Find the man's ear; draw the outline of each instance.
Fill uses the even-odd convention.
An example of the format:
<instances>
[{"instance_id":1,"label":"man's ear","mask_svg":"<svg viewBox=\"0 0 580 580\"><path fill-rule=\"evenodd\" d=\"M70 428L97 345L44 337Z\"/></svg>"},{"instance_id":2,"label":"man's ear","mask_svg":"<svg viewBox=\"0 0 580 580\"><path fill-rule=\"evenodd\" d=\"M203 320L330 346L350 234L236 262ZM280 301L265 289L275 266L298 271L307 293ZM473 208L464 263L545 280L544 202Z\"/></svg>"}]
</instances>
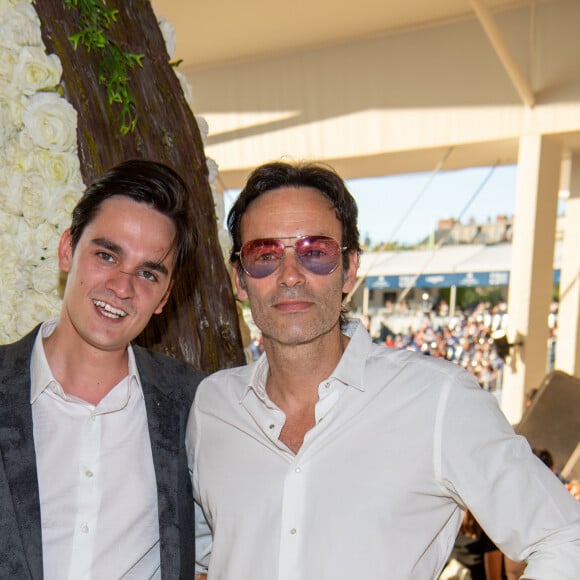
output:
<instances>
[{"instance_id":1,"label":"man's ear","mask_svg":"<svg viewBox=\"0 0 580 580\"><path fill-rule=\"evenodd\" d=\"M348 251L348 265L347 269L343 273L343 286L342 293L347 294L351 292L355 285L357 277L357 273L359 265L359 258L358 253L354 250Z\"/></svg>"},{"instance_id":2,"label":"man's ear","mask_svg":"<svg viewBox=\"0 0 580 580\"><path fill-rule=\"evenodd\" d=\"M154 314L160 314L163 310L163 309L167 302L171 293L174 284L174 280L171 280L167 289L154 312Z\"/></svg>"},{"instance_id":3,"label":"man's ear","mask_svg":"<svg viewBox=\"0 0 580 580\"><path fill-rule=\"evenodd\" d=\"M58 261L59 269L64 272L69 272L71 267L73 250L72 245L72 239L70 229L66 229L62 234L59 242L58 251Z\"/></svg>"},{"instance_id":4,"label":"man's ear","mask_svg":"<svg viewBox=\"0 0 580 580\"><path fill-rule=\"evenodd\" d=\"M239 263L234 265L234 279L238 298L241 300L247 300L248 296L246 289L246 285L245 274L242 269Z\"/></svg>"}]
</instances>

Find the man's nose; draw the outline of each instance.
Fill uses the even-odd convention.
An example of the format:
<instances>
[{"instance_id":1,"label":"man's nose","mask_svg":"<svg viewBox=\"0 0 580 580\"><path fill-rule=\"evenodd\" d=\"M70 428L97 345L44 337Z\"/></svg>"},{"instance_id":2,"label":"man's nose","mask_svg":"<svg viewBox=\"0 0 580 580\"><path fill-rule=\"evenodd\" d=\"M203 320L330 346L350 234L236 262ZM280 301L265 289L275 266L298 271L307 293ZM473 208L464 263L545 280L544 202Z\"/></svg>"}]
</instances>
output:
<instances>
[{"instance_id":1,"label":"man's nose","mask_svg":"<svg viewBox=\"0 0 580 580\"><path fill-rule=\"evenodd\" d=\"M133 296L134 292L134 276L132 273L117 269L110 277L106 286L115 293L120 298L128 298Z\"/></svg>"},{"instance_id":2,"label":"man's nose","mask_svg":"<svg viewBox=\"0 0 580 580\"><path fill-rule=\"evenodd\" d=\"M297 258L293 249L287 249L285 251L284 256L276 273L280 284L291 287L304 283L305 278L304 273L304 268Z\"/></svg>"}]
</instances>

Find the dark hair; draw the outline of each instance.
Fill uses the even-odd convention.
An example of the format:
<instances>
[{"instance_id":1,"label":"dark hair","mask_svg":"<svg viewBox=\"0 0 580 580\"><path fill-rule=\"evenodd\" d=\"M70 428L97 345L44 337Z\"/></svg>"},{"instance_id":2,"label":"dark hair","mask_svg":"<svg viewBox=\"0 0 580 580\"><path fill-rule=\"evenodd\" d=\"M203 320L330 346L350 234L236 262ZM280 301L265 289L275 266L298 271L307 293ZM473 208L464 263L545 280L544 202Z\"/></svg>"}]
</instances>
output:
<instances>
[{"instance_id":1,"label":"dark hair","mask_svg":"<svg viewBox=\"0 0 580 580\"><path fill-rule=\"evenodd\" d=\"M533 449L534 454L548 467L553 470L554 464L553 458L551 452L547 449Z\"/></svg>"},{"instance_id":2,"label":"dark hair","mask_svg":"<svg viewBox=\"0 0 580 580\"><path fill-rule=\"evenodd\" d=\"M241 221L244 214L252 203L263 194L283 187L310 188L320 191L333 205L336 215L342 226L342 236L341 245L345 247L344 260L345 268L347 267L349 251L356 251L359 255L361 251L357 221L358 213L356 202L346 187L345 183L333 169L318 163L304 162L292 164L283 162L271 162L258 167L251 173L245 186L228 214L227 225L233 244L230 256L230 261L234 266L239 260L237 253L241 248Z\"/></svg>"},{"instance_id":3,"label":"dark hair","mask_svg":"<svg viewBox=\"0 0 580 580\"><path fill-rule=\"evenodd\" d=\"M195 234L190 221L189 201L190 193L185 182L173 169L159 162L135 159L123 162L110 169L89 185L73 211L70 230L72 247L74 251L87 225L95 219L103 203L114 196L123 196L147 205L169 218L175 226L176 236L174 242L175 255L174 274L178 273L195 244Z\"/></svg>"}]
</instances>

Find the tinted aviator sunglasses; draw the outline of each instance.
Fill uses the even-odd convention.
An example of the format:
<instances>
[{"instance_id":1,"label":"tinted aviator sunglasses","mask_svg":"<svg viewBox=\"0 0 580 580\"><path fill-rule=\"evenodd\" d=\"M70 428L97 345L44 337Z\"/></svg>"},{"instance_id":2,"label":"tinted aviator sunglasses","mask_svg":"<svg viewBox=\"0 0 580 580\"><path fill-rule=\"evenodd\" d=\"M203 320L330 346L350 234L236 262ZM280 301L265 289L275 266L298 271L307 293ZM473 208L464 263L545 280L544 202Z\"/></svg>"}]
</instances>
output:
<instances>
[{"instance_id":1,"label":"tinted aviator sunglasses","mask_svg":"<svg viewBox=\"0 0 580 580\"><path fill-rule=\"evenodd\" d=\"M348 248L341 247L335 239L327 236L300 236L301 237L255 239L245 243L236 255L238 255L243 269L251 278L264 278L273 273L283 262L286 248L293 248L296 258L301 265L311 272L318 275L328 275L337 269L343 251ZM296 240L292 245L285 244L283 240Z\"/></svg>"}]
</instances>

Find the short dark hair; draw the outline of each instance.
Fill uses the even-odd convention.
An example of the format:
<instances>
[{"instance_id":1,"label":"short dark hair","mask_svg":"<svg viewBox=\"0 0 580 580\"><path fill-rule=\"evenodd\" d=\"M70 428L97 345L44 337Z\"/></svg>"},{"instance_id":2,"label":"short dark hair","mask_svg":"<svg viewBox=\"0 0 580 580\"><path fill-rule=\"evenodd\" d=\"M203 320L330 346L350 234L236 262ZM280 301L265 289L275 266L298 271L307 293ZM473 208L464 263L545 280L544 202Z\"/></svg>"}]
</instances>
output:
<instances>
[{"instance_id":1,"label":"short dark hair","mask_svg":"<svg viewBox=\"0 0 580 580\"><path fill-rule=\"evenodd\" d=\"M534 454L548 467L553 470L554 465L554 461L551 452L547 449L533 449Z\"/></svg>"},{"instance_id":2,"label":"short dark hair","mask_svg":"<svg viewBox=\"0 0 580 580\"><path fill-rule=\"evenodd\" d=\"M282 162L271 162L256 168L250 175L245 186L229 212L227 220L227 224L233 245L230 256L230 262L235 266L239 261L238 253L241 248L241 221L244 214L252 203L263 194L283 187L306 188L316 189L326 197L332 204L337 218L342 226L342 240L338 240L345 249L344 255L345 269L348 264L348 256L351 251L361 252L357 222L358 216L358 209L355 200L338 174L330 167L319 163L309 162L288 163Z\"/></svg>"},{"instance_id":3,"label":"short dark hair","mask_svg":"<svg viewBox=\"0 0 580 580\"><path fill-rule=\"evenodd\" d=\"M127 197L139 203L144 203L170 219L175 227L176 236L174 242L175 255L174 276L179 272L196 243L194 228L192 227L190 215L190 192L184 180L171 168L165 164L148 160L134 159L120 163L107 171L89 185L73 211L70 230L72 247L74 251L87 225L95 219L103 203L110 198L117 196Z\"/></svg>"}]
</instances>

